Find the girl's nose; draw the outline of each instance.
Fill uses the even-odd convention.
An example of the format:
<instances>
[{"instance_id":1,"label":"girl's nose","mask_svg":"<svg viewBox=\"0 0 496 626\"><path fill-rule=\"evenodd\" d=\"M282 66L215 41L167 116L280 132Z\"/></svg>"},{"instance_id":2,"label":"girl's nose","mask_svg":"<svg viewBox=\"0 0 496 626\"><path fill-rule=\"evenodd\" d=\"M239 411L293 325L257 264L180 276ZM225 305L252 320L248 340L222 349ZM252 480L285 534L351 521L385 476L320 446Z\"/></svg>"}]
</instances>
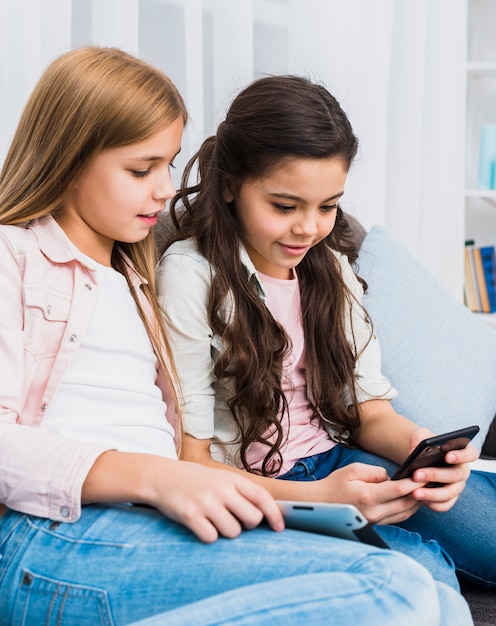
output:
<instances>
[{"instance_id":1,"label":"girl's nose","mask_svg":"<svg viewBox=\"0 0 496 626\"><path fill-rule=\"evenodd\" d=\"M172 180L169 169L167 172L163 177L162 176L160 181L157 185L153 193L154 199L161 201L165 201L172 198L176 192L176 188Z\"/></svg>"},{"instance_id":2,"label":"girl's nose","mask_svg":"<svg viewBox=\"0 0 496 626\"><path fill-rule=\"evenodd\" d=\"M297 234L306 236L310 236L314 235L318 232L317 223L317 218L313 211L309 211L299 215L298 218L293 227L293 231Z\"/></svg>"}]
</instances>

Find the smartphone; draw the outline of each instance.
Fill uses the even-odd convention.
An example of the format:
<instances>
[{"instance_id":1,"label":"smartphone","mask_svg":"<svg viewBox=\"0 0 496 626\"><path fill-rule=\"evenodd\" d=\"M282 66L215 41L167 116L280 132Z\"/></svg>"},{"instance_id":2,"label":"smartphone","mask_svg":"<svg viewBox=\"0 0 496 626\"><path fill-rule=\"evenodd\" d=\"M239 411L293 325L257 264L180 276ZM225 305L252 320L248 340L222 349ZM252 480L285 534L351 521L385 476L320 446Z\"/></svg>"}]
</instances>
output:
<instances>
[{"instance_id":1,"label":"smartphone","mask_svg":"<svg viewBox=\"0 0 496 626\"><path fill-rule=\"evenodd\" d=\"M422 467L446 466L445 457L446 453L452 450L465 448L473 438L480 431L479 426L474 425L468 427L428 438L420 442L391 478L391 480L396 480L412 476L415 470Z\"/></svg>"},{"instance_id":2,"label":"smartphone","mask_svg":"<svg viewBox=\"0 0 496 626\"><path fill-rule=\"evenodd\" d=\"M390 548L375 529L355 506L348 504L286 501L277 501L285 520L286 527L294 529L328 535L340 538L362 542L383 548Z\"/></svg>"}]
</instances>

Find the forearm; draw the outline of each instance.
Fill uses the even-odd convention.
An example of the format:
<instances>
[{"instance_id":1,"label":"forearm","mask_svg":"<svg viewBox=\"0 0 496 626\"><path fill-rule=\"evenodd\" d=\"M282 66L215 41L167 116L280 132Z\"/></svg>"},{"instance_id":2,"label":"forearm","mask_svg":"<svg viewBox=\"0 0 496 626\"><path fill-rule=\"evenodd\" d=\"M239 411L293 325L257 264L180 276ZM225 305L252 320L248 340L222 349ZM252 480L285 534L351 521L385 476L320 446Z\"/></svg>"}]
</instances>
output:
<instances>
[{"instance_id":1,"label":"forearm","mask_svg":"<svg viewBox=\"0 0 496 626\"><path fill-rule=\"evenodd\" d=\"M361 426L358 439L358 443L364 450L391 460L397 463L401 463L405 459L409 452L410 438L413 432L419 428L415 423L396 412L390 402L386 400L371 400L360 404L361 416Z\"/></svg>"},{"instance_id":2,"label":"forearm","mask_svg":"<svg viewBox=\"0 0 496 626\"><path fill-rule=\"evenodd\" d=\"M199 441L188 435L185 435L185 442L189 441L191 445L186 444L183 449L183 458L209 467L225 470L241 475L256 484L263 487L277 500L318 501L322 499L321 486L318 481L302 482L281 480L252 473L246 471L213 459L209 452L199 446L194 445Z\"/></svg>"},{"instance_id":3,"label":"forearm","mask_svg":"<svg viewBox=\"0 0 496 626\"><path fill-rule=\"evenodd\" d=\"M99 456L91 468L83 485L81 497L83 504L111 502L129 502L145 504L155 506L159 500L156 488L157 477L164 479L172 478L177 471L177 461L175 460L148 454L107 451Z\"/></svg>"},{"instance_id":4,"label":"forearm","mask_svg":"<svg viewBox=\"0 0 496 626\"><path fill-rule=\"evenodd\" d=\"M152 455L109 451L98 458L89 472L82 491L83 503L100 502L130 502L150 505L159 510L166 516L185 525L203 541L215 541L220 534L226 537L236 537L244 527L253 529L264 517L274 530L283 530L283 520L277 505L266 491L251 483L229 473L203 467L196 463L175 460Z\"/></svg>"}]
</instances>

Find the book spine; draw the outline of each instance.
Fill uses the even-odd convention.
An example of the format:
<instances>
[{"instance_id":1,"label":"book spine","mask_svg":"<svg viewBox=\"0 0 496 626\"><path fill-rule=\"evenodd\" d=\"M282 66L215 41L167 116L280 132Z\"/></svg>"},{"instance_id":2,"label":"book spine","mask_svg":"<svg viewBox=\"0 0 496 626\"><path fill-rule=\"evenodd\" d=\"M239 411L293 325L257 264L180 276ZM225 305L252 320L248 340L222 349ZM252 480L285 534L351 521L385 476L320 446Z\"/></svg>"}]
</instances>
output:
<instances>
[{"instance_id":1,"label":"book spine","mask_svg":"<svg viewBox=\"0 0 496 626\"><path fill-rule=\"evenodd\" d=\"M476 304L473 310L477 312L482 312L482 308L480 294L478 285L477 274L475 266L474 251L474 245L468 248L469 253L470 265L470 269L472 277L475 293Z\"/></svg>"},{"instance_id":2,"label":"book spine","mask_svg":"<svg viewBox=\"0 0 496 626\"><path fill-rule=\"evenodd\" d=\"M475 272L477 280L477 285L481 306L480 311L486 313L490 313L490 308L489 299L486 282L482 260L480 247L473 247L472 250Z\"/></svg>"},{"instance_id":3,"label":"book spine","mask_svg":"<svg viewBox=\"0 0 496 626\"><path fill-rule=\"evenodd\" d=\"M480 311L475 282L475 275L472 268L471 251L468 245L466 245L464 251L464 284L465 288L464 292L466 305L471 311L476 312Z\"/></svg>"},{"instance_id":4,"label":"book spine","mask_svg":"<svg viewBox=\"0 0 496 626\"><path fill-rule=\"evenodd\" d=\"M485 246L480 248L481 256L484 272L486 285L489 301L490 313L496 312L496 254L494 246Z\"/></svg>"}]
</instances>

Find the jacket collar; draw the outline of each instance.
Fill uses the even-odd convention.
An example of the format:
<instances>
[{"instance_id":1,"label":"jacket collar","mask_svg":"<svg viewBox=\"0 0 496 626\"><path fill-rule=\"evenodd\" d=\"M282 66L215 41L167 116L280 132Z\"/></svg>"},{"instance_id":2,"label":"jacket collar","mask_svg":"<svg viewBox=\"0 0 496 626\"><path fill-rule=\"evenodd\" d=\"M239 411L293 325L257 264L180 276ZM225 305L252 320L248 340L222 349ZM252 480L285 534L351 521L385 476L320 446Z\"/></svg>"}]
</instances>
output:
<instances>
[{"instance_id":1,"label":"jacket collar","mask_svg":"<svg viewBox=\"0 0 496 626\"><path fill-rule=\"evenodd\" d=\"M76 261L91 271L96 271L98 264L89 257L85 255L72 243L63 230L52 216L50 215L32 221L26 226L36 235L41 252L51 261L55 263L68 263ZM148 282L137 273L128 257L124 256L129 271L129 275L134 287L138 287L143 284Z\"/></svg>"},{"instance_id":2,"label":"jacket collar","mask_svg":"<svg viewBox=\"0 0 496 626\"><path fill-rule=\"evenodd\" d=\"M92 271L96 270L97 264L88 257L80 252L78 248L72 243L63 230L52 216L49 215L44 217L34 220L28 224L27 228L33 231L37 239L41 251L51 261L57 263L68 263L73 261L77 261Z\"/></svg>"}]
</instances>

